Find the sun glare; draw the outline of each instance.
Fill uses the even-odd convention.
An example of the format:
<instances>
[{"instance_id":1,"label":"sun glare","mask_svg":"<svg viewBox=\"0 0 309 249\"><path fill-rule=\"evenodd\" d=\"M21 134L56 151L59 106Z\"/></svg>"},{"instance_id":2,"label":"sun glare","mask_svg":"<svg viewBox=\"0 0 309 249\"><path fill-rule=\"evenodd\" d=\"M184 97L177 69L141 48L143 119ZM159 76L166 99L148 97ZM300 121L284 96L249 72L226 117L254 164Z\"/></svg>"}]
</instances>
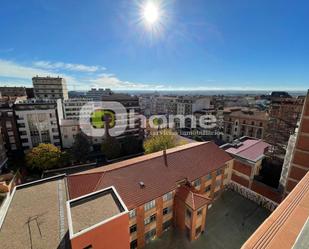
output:
<instances>
[{"instance_id":1,"label":"sun glare","mask_svg":"<svg viewBox=\"0 0 309 249\"><path fill-rule=\"evenodd\" d=\"M159 11L158 6L151 2L147 2L143 9L143 17L146 22L151 25L157 22L159 18Z\"/></svg>"}]
</instances>

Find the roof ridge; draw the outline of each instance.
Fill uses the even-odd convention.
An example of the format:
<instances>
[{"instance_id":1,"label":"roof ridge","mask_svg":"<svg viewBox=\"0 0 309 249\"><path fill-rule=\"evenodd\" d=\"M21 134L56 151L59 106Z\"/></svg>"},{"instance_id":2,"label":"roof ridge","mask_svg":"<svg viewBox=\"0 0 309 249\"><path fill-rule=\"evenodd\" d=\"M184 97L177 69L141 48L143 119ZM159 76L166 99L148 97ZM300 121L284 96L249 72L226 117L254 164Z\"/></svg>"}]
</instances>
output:
<instances>
[{"instance_id":1,"label":"roof ridge","mask_svg":"<svg viewBox=\"0 0 309 249\"><path fill-rule=\"evenodd\" d=\"M116 162L109 165L104 165L97 168L102 168L102 171L91 172L87 173L87 170L85 173L81 172L73 175L82 175L86 174L99 173L108 172L116 170L134 165L157 158L162 157L163 155L163 150L160 150L160 151L140 156L141 157L148 157L144 159L137 162L133 160L139 158L139 157L129 159L122 161ZM206 141L204 142L199 142L191 143L171 148L167 149L166 151L167 155L185 151L189 149L197 147L206 144L214 143L211 141ZM107 168L108 167L113 167L111 166L116 165L114 168ZM126 161L130 161L130 163L126 164L125 163ZM107 169L104 170L104 166ZM118 166L115 164L120 164ZM91 171L92 169L88 170Z\"/></svg>"}]
</instances>

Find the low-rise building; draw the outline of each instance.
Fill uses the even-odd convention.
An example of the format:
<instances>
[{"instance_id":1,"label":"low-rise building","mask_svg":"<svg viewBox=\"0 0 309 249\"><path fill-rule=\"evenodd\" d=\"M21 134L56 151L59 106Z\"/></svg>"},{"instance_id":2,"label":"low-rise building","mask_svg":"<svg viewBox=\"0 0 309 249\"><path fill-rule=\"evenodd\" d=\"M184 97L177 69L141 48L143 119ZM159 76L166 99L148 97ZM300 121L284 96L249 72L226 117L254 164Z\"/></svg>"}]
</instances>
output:
<instances>
[{"instance_id":1,"label":"low-rise building","mask_svg":"<svg viewBox=\"0 0 309 249\"><path fill-rule=\"evenodd\" d=\"M18 129L20 137L21 145L24 150L30 149L42 143L50 143L55 145L59 147L61 146L61 141L59 129L58 114L57 116L56 102L51 100L40 100L32 99L32 100L16 102L15 105L15 111Z\"/></svg>"},{"instance_id":2,"label":"low-rise building","mask_svg":"<svg viewBox=\"0 0 309 249\"><path fill-rule=\"evenodd\" d=\"M145 244L158 237L171 226L176 227L185 232L190 240L196 240L207 227L207 218L208 206L230 181L233 161L229 155L211 142L205 143L193 143L116 163L68 176L59 176L41 180L36 182L17 186L10 197L10 203L0 220L0 244L5 248L19 249L28 248L67 248L78 249L107 247L113 249L143 248Z\"/></svg>"}]
</instances>

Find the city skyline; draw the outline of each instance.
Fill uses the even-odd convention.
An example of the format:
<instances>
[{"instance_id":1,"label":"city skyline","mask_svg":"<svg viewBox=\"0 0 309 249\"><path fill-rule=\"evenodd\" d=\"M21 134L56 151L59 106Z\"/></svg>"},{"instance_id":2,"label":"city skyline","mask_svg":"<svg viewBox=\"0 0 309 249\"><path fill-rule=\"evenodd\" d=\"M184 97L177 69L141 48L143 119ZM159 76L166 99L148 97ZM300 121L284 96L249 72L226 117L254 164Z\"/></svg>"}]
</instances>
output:
<instances>
[{"instance_id":1,"label":"city skyline","mask_svg":"<svg viewBox=\"0 0 309 249\"><path fill-rule=\"evenodd\" d=\"M308 5L305 1L300 1L296 4L289 1L279 2L253 1L249 3L239 0L231 2L221 1L183 1L153 1L160 10L156 26L146 25L140 13L146 1L97 1L81 3L56 1L50 2L33 0L25 2L4 2L1 9L0 32L2 38L0 44L0 85L32 86L31 77L36 76L61 76L66 78L69 90L86 90L92 87L109 88L116 90L260 90L289 90L301 91L308 88L309 75L307 71L308 65L308 49L309 35L304 32L309 22L306 12Z\"/></svg>"}]
</instances>

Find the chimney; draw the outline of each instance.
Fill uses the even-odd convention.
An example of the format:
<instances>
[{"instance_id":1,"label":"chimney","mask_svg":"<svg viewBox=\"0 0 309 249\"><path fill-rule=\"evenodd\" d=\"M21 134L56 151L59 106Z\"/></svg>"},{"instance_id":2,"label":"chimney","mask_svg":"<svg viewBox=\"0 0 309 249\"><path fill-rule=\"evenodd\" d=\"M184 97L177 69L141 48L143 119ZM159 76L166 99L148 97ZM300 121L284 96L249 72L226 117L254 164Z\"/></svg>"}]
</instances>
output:
<instances>
[{"instance_id":1,"label":"chimney","mask_svg":"<svg viewBox=\"0 0 309 249\"><path fill-rule=\"evenodd\" d=\"M164 148L163 153L163 155L165 166L168 167L167 158L166 150Z\"/></svg>"},{"instance_id":2,"label":"chimney","mask_svg":"<svg viewBox=\"0 0 309 249\"><path fill-rule=\"evenodd\" d=\"M140 181L139 184L140 188L145 188L145 186L144 182Z\"/></svg>"}]
</instances>

